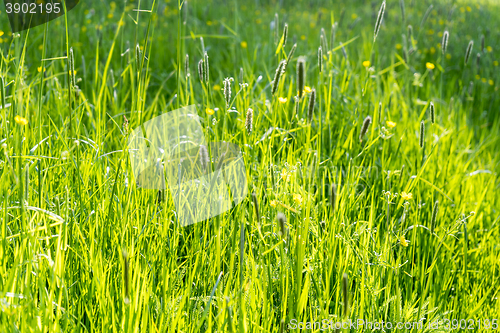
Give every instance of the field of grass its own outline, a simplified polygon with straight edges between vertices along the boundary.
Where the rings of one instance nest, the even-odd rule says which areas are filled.
[[[61,18],[19,34],[10,34],[4,8],[0,4],[0,94],[0,332],[293,332],[293,322],[353,321],[426,322],[425,329],[385,330],[407,332],[447,332],[444,325],[473,327],[475,332],[490,331],[500,324],[500,30],[500,4],[493,2],[387,0],[385,11],[380,13],[382,1],[196,1],[188,2],[137,0],[129,1],[84,1]],[[132,130],[159,115],[187,105],[196,105],[208,141],[225,141],[240,145],[246,167],[249,194],[243,202],[221,215],[183,228],[176,223],[175,204],[169,192],[139,188],[132,172],[127,143]],[[208,55],[209,75],[200,81],[197,64]],[[287,60],[279,79],[275,77],[281,60]],[[442,48],[444,31],[450,32],[445,53]],[[372,331],[363,327],[342,329],[346,332]],[[429,329],[427,323],[441,320],[439,329]]]

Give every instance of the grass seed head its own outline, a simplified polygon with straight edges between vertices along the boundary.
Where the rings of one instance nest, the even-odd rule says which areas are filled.
[[[257,220],[260,224],[260,213],[258,201],[255,192],[252,192],[252,198],[254,205]]]
[[[284,71],[286,64],[286,60],[282,60],[279,64],[276,70],[274,78],[272,84],[272,88],[271,93],[273,96],[276,92],[279,86],[279,82],[282,75]]]
[[[367,116],[364,120],[361,129],[359,138],[361,142],[362,141],[364,136],[367,132],[370,125],[372,121],[372,118],[369,116]]]
[[[441,46],[442,50],[442,53],[445,54],[447,50],[449,36],[449,32],[447,31],[446,30],[443,34]]]
[[[185,75],[187,76],[189,72],[189,56],[190,55],[186,54],[185,59]]]
[[[435,121],[435,107],[433,102],[430,102],[430,113],[431,121],[434,125]]]
[[[386,4],[385,0],[382,3],[381,7],[380,7],[376,23],[374,31],[374,39],[375,41],[377,37],[382,23],[385,10]]]
[[[253,125],[253,109],[249,108],[248,109],[246,115],[246,120],[245,124],[248,135],[250,135],[252,131]]]
[[[209,167],[209,157],[207,147],[204,145],[200,145],[199,151],[200,155],[200,163],[203,169],[203,170],[207,171]]]
[[[300,99],[303,95],[305,83],[305,59],[304,57],[300,57],[297,62],[297,83],[298,95]]]
[[[223,90],[224,95],[226,104],[226,108],[229,108],[229,106],[231,98],[231,83],[233,80],[233,78],[225,78],[223,82],[224,89]]]
[[[323,70],[323,56],[322,49],[321,45],[318,49],[318,62],[319,72],[321,73]]]
[[[382,112],[383,108],[382,106],[382,102],[379,102],[378,115],[378,120],[380,124],[382,121]]]
[[[74,61],[74,54],[73,49],[71,46],[69,53],[69,61],[70,79],[70,83],[71,87],[74,87],[76,84],[76,77]]]
[[[316,90],[313,88],[311,92],[309,101],[308,110],[308,119],[311,124],[313,120],[315,102],[316,98]]]
[[[419,144],[421,148],[424,148],[425,138],[425,124],[423,120],[422,120],[420,124],[420,137]]]
[[[474,44],[473,40],[471,40],[468,45],[466,50],[464,62],[464,65],[467,65],[468,62],[473,48],[473,44]]]
[[[203,59],[201,59],[198,63],[198,72],[200,80],[203,84],[205,76],[204,70],[205,72],[205,67],[203,63]]]
[[[410,45],[410,49],[414,48],[413,47],[413,30],[412,25],[408,25],[407,30],[407,35],[408,41]]]
[[[332,24],[331,31],[331,43],[332,47],[333,47],[335,43],[336,29],[337,31],[338,22],[334,22],[336,23]]]
[[[324,28],[321,28],[320,41],[320,45],[327,51],[329,50],[328,45],[326,33]]]
[[[209,82],[209,65],[208,54],[206,51],[204,54],[204,62],[203,60],[204,66],[204,72],[205,76],[204,76],[206,84],[207,83]]]
[[[288,32],[288,24],[285,23],[283,33],[283,42],[282,47],[284,48],[286,44],[287,40]]]
[[[140,46],[138,43],[136,46],[136,64],[137,68],[139,68],[141,61],[142,58]]]
[[[432,11],[433,7],[433,5],[431,4],[426,11],[421,22],[420,26],[421,30],[427,20]]]
[[[343,275],[342,283],[343,297],[343,306],[344,314],[343,312],[344,318],[346,318],[348,317],[349,308],[349,304],[348,285],[348,276],[345,272]]]
[[[345,60],[347,60],[347,55],[344,45],[341,43],[340,43],[343,56],[344,56]]]
[[[286,218],[286,217],[283,213],[279,212],[277,215],[277,219],[280,227],[280,231],[282,236],[285,237],[287,236]]]
[[[480,63],[481,53],[477,53],[476,58],[476,66],[479,67]]]
[[[440,202],[436,201],[433,207],[433,209],[431,219],[431,226],[430,224],[431,229],[431,233],[434,233],[434,231],[436,223],[437,214],[438,214],[439,203]]]

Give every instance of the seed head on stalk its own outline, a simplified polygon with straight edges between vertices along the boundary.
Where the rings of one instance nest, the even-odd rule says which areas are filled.
[[[286,60],[282,60],[279,64],[276,70],[273,82],[272,83],[272,90],[271,92],[273,96],[276,92],[278,88],[280,79],[283,73],[284,73],[284,69],[286,64]]]
[[[288,32],[288,24],[285,23],[283,33],[283,42],[282,47],[284,48],[286,44],[287,40]]]
[[[435,225],[438,212],[439,207],[439,203],[440,202],[436,201],[433,208],[432,212],[430,230],[431,228],[431,233],[434,233]]]
[[[430,102],[430,111],[431,121],[434,125],[435,121],[435,107],[433,102]]]
[[[419,144],[421,148],[424,148],[425,140],[425,124],[423,120],[422,119],[420,126],[420,137]]]
[[[367,132],[370,125],[372,121],[372,118],[369,116],[367,116],[364,120],[362,125],[359,138],[361,143],[361,140],[362,142],[364,136]]]
[[[321,73],[323,70],[323,57],[322,48],[323,47],[319,46],[318,51],[318,62],[319,72]]]
[[[250,135],[252,131],[253,125],[253,109],[249,108],[248,108],[246,116],[246,120],[245,125],[248,135]]]
[[[464,62],[464,65],[467,65],[468,62],[473,48],[473,44],[474,44],[473,40],[471,40],[468,45],[466,50]]]
[[[442,49],[442,53],[445,54],[447,49],[449,36],[449,32],[447,31],[446,30],[443,34],[442,42],[441,45]]]
[[[286,217],[283,213],[279,212],[277,215],[277,219],[280,227],[281,236],[285,238],[287,235],[286,218]]]
[[[305,83],[305,59],[304,57],[300,57],[297,62],[297,83],[298,95],[300,99],[303,95]]]
[[[226,104],[226,108],[229,108],[229,106],[231,98],[231,83],[234,79],[232,77],[230,78],[225,78],[223,82],[224,89],[223,91],[225,99]]]
[[[203,63],[204,63],[205,78],[205,82],[208,83],[209,81],[209,65],[208,54],[206,51],[204,54],[204,59]]]
[[[377,37],[382,23],[385,10],[386,4],[385,0],[384,0],[380,8],[377,19],[374,31],[374,41],[375,41]]]
[[[205,69],[205,67],[203,63],[203,59],[201,59],[198,63],[198,72],[200,80],[203,84],[204,81],[205,75],[204,71]]]
[[[314,109],[316,97],[316,90],[313,88],[311,91],[308,108],[308,119],[311,124],[312,122],[314,113]]]

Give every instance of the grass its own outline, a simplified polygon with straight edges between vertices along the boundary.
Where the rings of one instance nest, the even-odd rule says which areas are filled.
[[[2,26],[0,72],[4,82],[1,104],[0,213],[0,331],[17,332],[128,331],[159,332],[281,332],[290,330],[293,318],[299,322],[352,320],[406,322],[441,320],[442,332],[447,320],[474,319],[476,327],[499,317],[500,193],[499,36],[495,28],[499,4],[484,1],[477,5],[447,1],[428,3],[406,0],[404,21],[397,1],[388,1],[376,41],[373,36],[381,1],[336,4],[301,2],[284,7],[243,2],[180,3],[139,0],[130,2],[82,2],[65,17],[12,37]],[[239,205],[217,217],[183,228],[175,224],[175,208],[170,194],[136,187],[128,156],[127,139],[132,129],[163,113],[195,103],[210,141],[229,141],[242,147],[247,173],[249,196]],[[275,70],[296,42],[297,48],[272,95]],[[297,103],[297,59],[305,59],[304,95]],[[209,66],[208,82],[198,80],[198,63],[207,51]],[[70,87],[69,50],[73,49],[76,86]],[[442,55],[439,46],[443,31],[450,31],[447,54]],[[223,80],[229,77],[233,95],[226,105]],[[469,40],[475,40],[470,62],[463,64]],[[246,131],[247,108],[252,108],[252,132]],[[280,42],[285,22],[289,25],[285,48]],[[323,53],[322,72],[318,67],[318,46]],[[185,54],[189,54],[189,77],[184,69]],[[368,116],[372,119],[362,137],[360,132]],[[413,39],[407,39],[407,25],[413,26]],[[430,103],[434,104],[435,122],[431,122]],[[311,90],[315,88],[315,103],[310,103]],[[326,34],[320,46],[321,27]],[[485,51],[479,48],[485,34]],[[336,21],[335,36],[329,32]]]

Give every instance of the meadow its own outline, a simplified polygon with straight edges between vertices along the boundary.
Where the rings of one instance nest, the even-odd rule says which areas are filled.
[[[0,146],[0,332],[294,332],[293,323],[354,321],[439,323],[438,328],[385,329],[403,332],[446,332],[466,327],[475,332],[494,331],[500,324],[500,96],[500,29],[500,5],[494,1],[431,0],[275,1],[84,1],[61,18],[20,33],[11,34],[4,8],[0,4]],[[240,146],[246,169],[248,197],[221,215],[183,228],[177,224],[174,202],[169,192],[138,187],[129,160],[128,139],[133,129],[161,114],[189,105],[195,105],[208,141],[227,141]],[[371,329],[344,327],[342,332],[365,332]],[[313,325],[311,332],[323,331]]]

